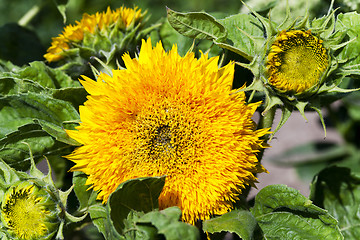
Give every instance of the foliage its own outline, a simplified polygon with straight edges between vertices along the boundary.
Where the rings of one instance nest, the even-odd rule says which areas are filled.
[[[42,0],[22,1],[3,0],[0,6],[0,38],[1,42],[0,51],[0,197],[4,203],[4,194],[14,183],[31,180],[47,187],[46,192],[55,196],[61,208],[57,233],[53,237],[57,239],[114,239],[226,239],[228,235],[245,240],[274,239],[359,239],[360,174],[359,159],[360,106],[359,79],[360,74],[359,1],[320,1],[278,1],[250,0],[245,2],[216,0],[188,1],[127,1],[123,4],[129,7],[138,6],[150,14],[146,30],[141,37],[151,37],[154,46],[160,39],[167,51],[176,43],[181,56],[192,50],[199,57],[201,51],[220,58],[220,67],[230,62],[236,62],[236,71],[233,87],[243,83],[249,103],[262,100],[260,119],[257,123],[258,128],[272,128],[274,135],[283,126],[293,111],[298,111],[305,117],[306,111],[317,111],[323,126],[336,130],[344,140],[340,143],[309,142],[276,156],[276,163],[284,167],[294,167],[302,178],[312,181],[309,199],[296,190],[283,185],[271,185],[260,190],[254,199],[247,199],[247,190],[242,194],[233,210],[220,216],[215,216],[192,225],[181,221],[181,205],[159,210],[158,199],[166,180],[166,176],[136,178],[120,184],[105,203],[98,201],[96,192],[87,183],[87,176],[81,172],[69,172],[73,164],[63,158],[81,144],[69,137],[66,130],[73,130],[79,124],[81,108],[87,98],[87,93],[77,78],[84,67],[92,70],[85,73],[97,76],[100,70],[111,72],[111,68],[123,67],[119,56],[115,55],[118,46],[115,42],[107,51],[99,49],[107,61],[114,60],[111,66],[93,56],[87,61],[80,61],[77,50],[70,53],[74,56],[66,66],[47,62],[43,57],[53,38],[59,35],[66,24],[78,21],[85,12],[92,14],[103,11],[109,6],[114,9],[120,7],[118,1],[57,0],[49,1]],[[267,57],[279,31],[309,30],[323,41],[331,62],[316,86],[302,94],[280,92],[267,81]],[[34,165],[49,161],[49,172],[45,177]],[[282,117],[278,126],[273,126],[273,120],[276,109],[282,109]],[[0,239],[10,239],[6,229],[2,223],[0,231]],[[131,57],[138,54],[137,45],[131,49]],[[308,9],[305,13],[297,6],[302,6],[308,2]],[[132,42],[133,36],[127,36],[125,32],[123,37]],[[271,146],[271,135],[265,139]],[[262,150],[258,154],[259,162],[263,154]],[[60,189],[70,189],[63,193]]]

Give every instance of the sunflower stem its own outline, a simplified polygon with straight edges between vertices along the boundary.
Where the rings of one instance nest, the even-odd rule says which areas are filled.
[[[277,107],[275,106],[274,106],[268,110],[264,115],[262,114],[261,113],[261,117],[259,121],[258,128],[271,128],[273,124],[276,111]],[[268,137],[267,138],[268,140]]]
[[[27,26],[31,21],[39,12],[41,10],[42,4],[38,4],[29,9],[22,17],[18,22],[18,26],[19,25],[23,27]]]

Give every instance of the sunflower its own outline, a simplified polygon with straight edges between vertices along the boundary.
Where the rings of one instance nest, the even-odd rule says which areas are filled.
[[[290,31],[281,31],[272,45],[268,55],[266,64],[269,83],[278,91],[298,95],[314,87],[318,87],[322,76],[328,67],[329,65],[329,59],[327,51],[322,44],[322,40],[311,34],[311,30],[304,31],[298,30],[292,30]]]
[[[76,21],[74,25],[67,25],[59,36],[52,38],[52,42],[44,57],[48,62],[54,62],[55,66],[60,67],[70,75],[76,78],[83,74],[91,74],[91,70],[89,63],[99,69],[99,64],[95,59],[97,58],[106,63],[109,67],[113,67],[117,66],[118,60],[124,52],[135,52],[136,48],[140,45],[141,41],[145,36],[160,25],[153,25],[144,29],[146,22],[145,16],[147,12],[137,8],[121,7],[115,10],[108,9],[104,12],[99,12],[90,15],[85,13],[80,21]]]
[[[255,130],[255,126],[251,118],[260,103],[245,104],[245,93],[231,90],[235,64],[230,63],[222,68],[218,69],[218,57],[210,58],[205,53],[197,60],[191,52],[182,57],[178,55],[176,44],[170,51],[165,52],[160,41],[153,49],[150,39],[143,41],[138,58],[131,58],[128,53],[122,57],[127,69],[112,71],[112,76],[103,73],[99,75],[96,81],[84,76],[81,82],[89,94],[88,100],[80,108],[81,122],[77,129],[67,131],[70,136],[83,145],[66,157],[77,164],[71,170],[81,171],[89,175],[86,184],[91,185],[98,194],[98,198],[106,203],[109,196],[119,184],[127,180],[141,177],[166,175],[166,182],[159,199],[159,205],[161,209],[176,205],[182,209],[182,220],[192,224],[199,219],[207,219],[212,215],[223,214],[231,209],[245,185],[253,184],[256,180],[255,173],[267,171],[258,163],[256,152],[265,146],[261,137],[268,133],[268,129]]]

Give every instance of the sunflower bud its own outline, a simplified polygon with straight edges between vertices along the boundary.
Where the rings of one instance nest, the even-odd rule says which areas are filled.
[[[293,94],[299,97],[304,93],[312,92],[313,93],[318,90],[325,72],[329,65],[329,57],[327,51],[322,44],[324,42],[317,37],[311,34],[310,30],[305,31],[299,30],[284,31],[286,30],[280,32],[272,44],[266,61],[267,77],[268,81],[275,90],[281,93],[289,94]]]
[[[65,27],[63,33],[52,39],[51,45],[44,56],[48,62],[55,62],[70,74],[76,76],[90,72],[89,63],[96,65],[95,58],[97,58],[109,65],[115,67],[116,59],[120,59],[121,55],[125,52],[133,52],[140,43],[141,39],[154,27],[144,28],[146,21],[144,18],[146,14],[136,7],[132,8],[121,7],[113,11],[109,7],[106,12],[103,12],[90,15],[85,13],[80,21],[73,25],[69,25]]]
[[[35,239],[51,239],[57,231],[61,221],[60,217],[61,209],[60,203],[56,196],[38,181],[19,181],[8,188],[8,189],[3,196],[1,206],[1,220],[3,225],[7,230],[10,236],[16,239],[22,239],[26,240]]]

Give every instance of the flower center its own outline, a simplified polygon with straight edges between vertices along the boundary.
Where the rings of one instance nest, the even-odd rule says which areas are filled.
[[[279,91],[282,92],[301,93],[313,87],[318,85],[324,72],[327,68],[329,63],[327,52],[323,46],[321,40],[311,34],[310,30],[306,31],[295,30],[287,32],[283,30],[275,40],[271,47],[270,52],[267,58],[267,70],[269,83]]]
[[[174,164],[186,165],[190,159],[193,159],[198,153],[199,145],[202,142],[198,139],[201,134],[197,123],[193,116],[189,116],[190,111],[187,111],[185,106],[178,105],[175,107],[163,106],[153,106],[153,109],[146,113],[140,114],[137,118],[135,129],[135,137],[134,142],[136,146],[133,154],[134,162],[147,162],[161,168],[173,169]]]
[[[7,192],[5,196],[5,202],[3,202],[1,212],[7,226],[19,239],[36,239],[47,234],[48,230],[44,223],[46,218],[47,210],[40,206],[41,197],[37,197],[33,194],[35,186],[33,185],[27,187],[19,189],[14,187]]]

